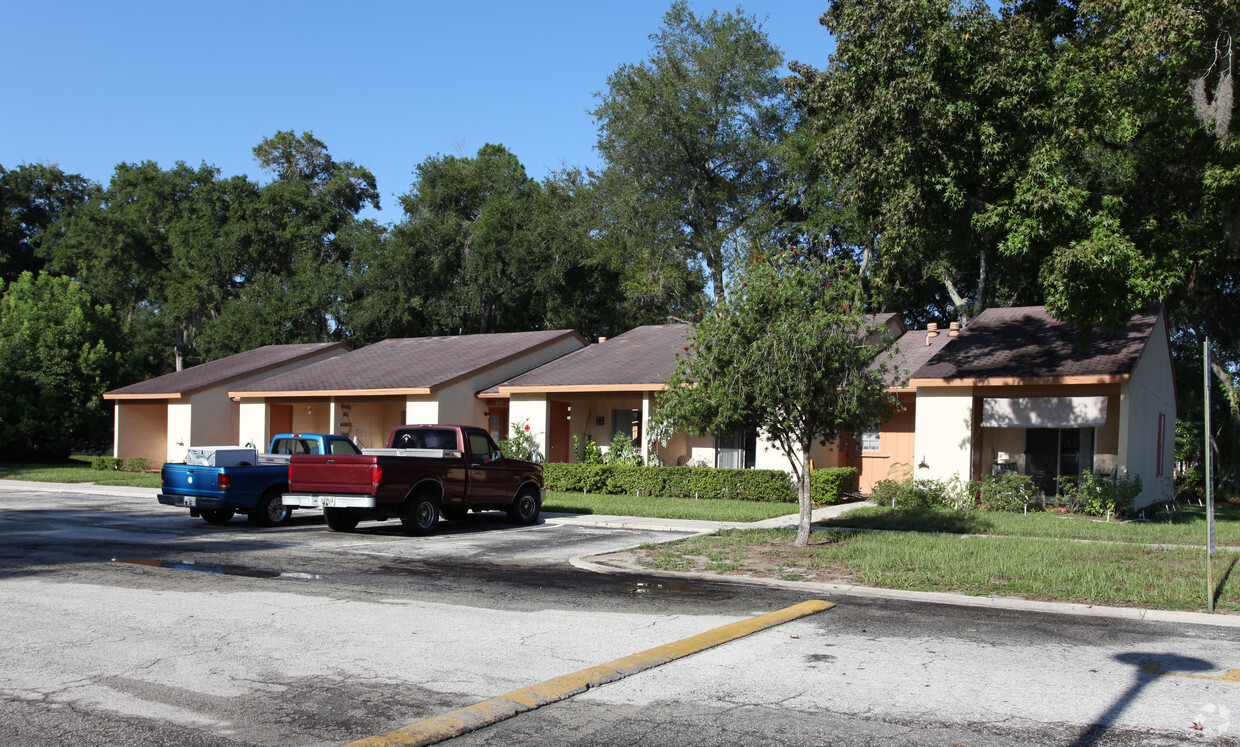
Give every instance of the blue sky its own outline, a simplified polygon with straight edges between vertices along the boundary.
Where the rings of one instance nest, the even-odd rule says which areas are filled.
[[[117,163],[154,160],[167,169],[180,159],[194,166],[206,161],[227,176],[242,173],[266,181],[252,158],[251,147],[278,130],[312,131],[336,158],[364,165],[376,175],[383,209],[368,216],[390,224],[402,218],[395,196],[409,191],[414,166],[434,154],[471,155],[487,142],[504,143],[539,180],[563,164],[597,167],[595,123],[588,113],[611,73],[621,64],[643,61],[670,1],[632,0],[623,4],[586,2],[238,2],[188,3],[10,2],[2,9],[0,96],[5,104],[0,123],[0,166],[46,162],[106,184]],[[764,29],[787,58],[824,67],[834,43],[817,21],[828,0],[764,0],[743,4],[744,12],[767,18]],[[735,4],[690,3],[697,14],[735,9]]]

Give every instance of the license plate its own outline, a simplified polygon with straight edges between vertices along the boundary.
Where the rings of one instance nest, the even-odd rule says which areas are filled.
[[[185,496],[184,499],[184,505],[188,507],[196,507],[196,498],[192,496]]]

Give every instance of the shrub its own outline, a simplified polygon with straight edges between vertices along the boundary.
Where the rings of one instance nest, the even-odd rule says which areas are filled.
[[[91,456],[91,469],[103,471],[109,470],[118,470],[123,460],[118,458],[106,456]]]
[[[643,464],[640,453],[633,444],[631,438],[620,432],[615,432],[610,447],[604,457],[605,464],[634,466]]]
[[[1026,510],[1027,506],[1041,497],[1030,476],[1014,473],[1004,473],[996,475],[985,475],[976,485],[979,507],[991,510],[1016,512]]]
[[[543,457],[536,440],[527,421],[521,420],[511,424],[512,435],[508,438],[500,440],[498,446],[505,457],[535,462],[541,462]]]
[[[1139,475],[1112,478],[1087,472],[1078,477],[1074,476],[1063,476],[1059,477],[1060,493],[1056,502],[1075,513],[1096,516],[1120,515],[1131,512],[1133,504],[1143,487],[1142,481]]]
[[[842,502],[847,494],[856,490],[858,482],[858,469],[850,467],[818,469],[811,472],[811,499],[814,504],[821,505],[829,505]]]
[[[587,436],[584,443],[582,461],[583,463],[593,465],[600,465],[604,463],[604,454],[598,443],[592,437]]]
[[[961,483],[957,477],[947,481],[928,478],[921,479],[885,480],[877,482],[872,490],[871,500],[881,505],[891,506],[899,508],[925,508],[944,507],[964,508],[972,506],[972,496],[967,484]]]
[[[125,458],[122,469],[129,472],[143,472],[149,468],[149,459],[141,457]]]
[[[789,474],[780,470],[726,469],[706,469],[674,466],[670,467],[549,463],[543,465],[546,489],[551,491],[590,492],[605,494],[639,494],[646,496],[786,502],[796,503],[796,494]]]

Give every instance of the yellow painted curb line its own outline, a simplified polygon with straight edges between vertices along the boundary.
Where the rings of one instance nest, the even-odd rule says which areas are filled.
[[[387,733],[351,743],[345,747],[386,747],[414,745],[429,745],[485,727],[527,711],[572,697],[587,690],[760,631],[832,608],[835,604],[820,600],[810,600],[778,611],[722,626],[706,632],[510,692],[464,708],[418,722]]]
[[[1240,669],[1230,669],[1222,676],[1216,676],[1177,672],[1167,672],[1161,670],[1161,662],[1152,659],[1142,661],[1138,669],[1139,673],[1209,680],[1240,683]]]

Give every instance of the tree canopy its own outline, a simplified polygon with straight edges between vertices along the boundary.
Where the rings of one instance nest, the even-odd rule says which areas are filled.
[[[728,248],[743,240],[747,223],[775,194],[781,181],[774,148],[789,124],[788,109],[777,72],[784,59],[755,18],[736,12],[697,17],[683,0],[676,1],[665,16],[663,27],[650,37],[654,46],[650,59],[640,64],[623,64],[608,80],[608,88],[593,114],[599,125],[598,149],[606,164],[600,182],[614,201],[639,207],[662,245],[675,249],[683,261],[701,262],[707,270],[716,301],[722,298]]]
[[[888,391],[885,360],[880,355],[892,342],[866,313],[855,268],[794,249],[756,256],[736,272],[726,298],[693,323],[691,335],[666,390],[658,399],[658,417],[695,433],[761,432],[785,454],[798,487],[800,523],[796,544],[808,544],[812,506],[810,486],[810,449],[816,441],[825,444],[848,432],[860,430],[888,415],[899,403]]]
[[[26,272],[6,286],[0,282],[0,445],[8,460],[55,461],[66,459],[73,448],[107,443],[110,438],[111,410],[100,396],[124,373],[125,355],[119,328],[108,307],[95,304],[80,284],[66,277]]]

